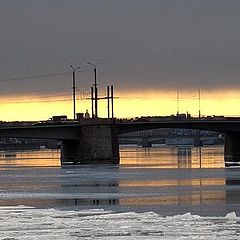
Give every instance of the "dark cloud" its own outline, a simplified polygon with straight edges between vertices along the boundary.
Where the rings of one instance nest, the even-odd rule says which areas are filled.
[[[220,88],[236,88],[240,87],[239,77],[240,73],[240,0],[234,0],[141,0],[46,0],[37,1],[23,0],[1,0],[0,5],[0,27],[1,31],[0,44],[1,48],[0,61],[0,80],[23,78],[26,76],[27,80],[15,81],[1,81],[0,93],[27,92],[62,92],[71,90],[71,79],[70,64],[79,65],[84,69],[90,69],[85,64],[89,61],[99,61],[98,72],[99,83],[103,85],[114,83],[118,89],[170,89],[207,88],[211,89]],[[77,73],[79,89],[88,89],[93,80],[93,75],[91,71]],[[29,76],[39,76],[65,72],[69,70],[69,74],[29,79]]]

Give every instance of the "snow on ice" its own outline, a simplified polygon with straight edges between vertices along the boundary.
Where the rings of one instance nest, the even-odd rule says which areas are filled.
[[[189,213],[181,215],[169,216],[165,217],[153,212],[138,213],[134,212],[129,212],[119,213],[111,211],[106,211],[102,209],[93,209],[74,211],[54,209],[40,209],[24,206],[18,206],[16,207],[0,207],[0,239],[3,240],[9,239],[14,240],[55,239],[59,240],[64,239],[82,239],[87,240],[93,239],[116,240],[147,239],[151,240],[158,239],[209,239],[213,240],[240,239],[240,218],[233,212],[228,214],[224,217],[203,217]]]

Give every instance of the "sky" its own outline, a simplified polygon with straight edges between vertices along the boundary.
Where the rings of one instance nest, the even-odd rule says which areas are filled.
[[[117,98],[115,111],[117,116],[124,117],[147,115],[167,115],[176,112],[176,91],[180,91],[180,110],[184,112],[189,111],[194,115],[198,113],[197,91],[201,88],[201,104],[203,115],[219,114],[238,115],[240,111],[240,83],[239,79],[240,65],[240,0],[97,0],[43,0],[39,1],[23,0],[0,0],[0,45],[1,49],[0,60],[0,119],[4,120],[43,119],[53,115],[66,113],[70,117],[72,113],[71,93],[72,89],[72,78],[70,65],[81,68],[76,74],[78,103],[77,111],[83,112],[91,107],[89,101],[82,99],[89,96],[89,90],[94,80],[91,66],[87,62],[97,64],[97,78],[101,96],[104,96],[107,85],[114,85]],[[101,103],[100,115],[105,116],[106,112],[106,103]]]

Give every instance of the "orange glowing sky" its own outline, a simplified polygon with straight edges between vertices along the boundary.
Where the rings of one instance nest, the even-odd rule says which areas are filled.
[[[66,115],[73,119],[72,88],[72,70],[71,65],[78,69],[76,73],[76,86],[78,91],[87,92],[95,81],[93,71],[95,65],[97,72],[97,82],[101,95],[107,85],[114,85],[115,91],[115,113],[115,117],[127,117],[165,115],[176,114],[177,110],[176,91],[180,90],[179,112],[184,113],[188,112],[194,116],[198,116],[198,89],[201,88],[201,115],[230,115],[236,116],[240,114],[240,83],[239,79],[240,71],[239,63],[240,57],[240,33],[239,29],[240,15],[240,1],[212,0],[198,1],[194,0],[176,1],[165,0],[157,1],[136,0],[126,1],[110,0],[32,1],[22,0],[20,1],[0,1],[1,52],[0,57],[0,120],[45,120],[54,115]],[[91,114],[90,100],[77,100],[77,112],[85,112],[87,108]],[[99,117],[107,117],[107,110],[106,101],[99,103]]]
[[[6,121],[23,120],[45,120],[54,115],[67,115],[69,119],[73,118],[73,106],[71,96],[63,98],[52,97],[42,95],[44,96],[28,96],[6,97],[0,99],[0,120]],[[155,116],[176,114],[177,110],[177,93],[174,91],[165,91],[165,92],[146,90],[147,91],[131,92],[122,92],[116,91],[115,96],[119,98],[114,99],[114,105],[115,117],[122,118],[126,118],[144,116]],[[240,91],[227,90],[223,91],[201,91],[200,109],[202,115],[221,115],[236,116],[240,115]],[[179,101],[179,112],[184,113],[188,112],[193,116],[197,116],[199,109],[198,91],[180,92]],[[90,100],[78,99],[76,105],[76,112],[85,112],[87,108],[91,114],[91,105]],[[102,100],[99,103],[99,117],[107,117],[107,102]]]

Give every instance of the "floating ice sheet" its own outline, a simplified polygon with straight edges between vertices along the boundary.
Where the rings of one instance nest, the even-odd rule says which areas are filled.
[[[169,239],[212,239],[210,240],[219,239],[240,239],[240,218],[233,212],[228,214],[224,217],[201,217],[197,215],[192,215],[190,212],[182,215],[169,216],[165,217],[153,212],[146,212],[142,213],[130,212],[119,213],[111,211],[106,211],[102,209],[97,209],[73,211],[66,211],[55,209],[40,209],[24,206],[16,207],[0,207],[0,239],[18,239],[22,240],[47,239],[104,239],[104,240],[111,239],[115,240],[132,239]]]

